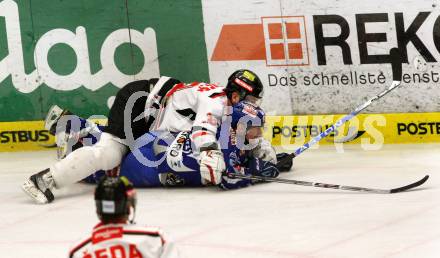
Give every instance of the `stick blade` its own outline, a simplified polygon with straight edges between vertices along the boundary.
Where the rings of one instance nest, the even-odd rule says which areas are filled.
[[[391,48],[390,51],[390,56],[392,68],[393,81],[401,81],[402,75],[402,59],[401,54],[398,48]]]
[[[430,175],[427,175],[421,179],[420,180],[408,185],[402,187],[396,188],[390,190],[390,193],[396,193],[405,191],[419,186],[423,184],[428,180],[429,176]]]

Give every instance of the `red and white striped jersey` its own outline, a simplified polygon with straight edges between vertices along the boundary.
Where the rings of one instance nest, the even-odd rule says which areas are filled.
[[[94,228],[91,236],[83,240],[73,247],[69,254],[69,258],[118,258],[122,257],[129,258],[170,258],[179,257],[178,253],[169,239],[165,239],[162,231],[156,227],[145,227],[129,224],[100,224]]]
[[[174,85],[166,94],[165,99],[162,103],[162,108],[155,120],[152,130],[176,132],[185,131],[192,131],[192,139],[197,149],[202,145],[216,142],[216,132],[221,123],[224,112],[226,112],[227,100],[224,88],[215,84],[194,82],[189,84],[181,83]],[[157,86],[161,87],[159,82],[152,91],[152,97],[155,92],[160,90]]]

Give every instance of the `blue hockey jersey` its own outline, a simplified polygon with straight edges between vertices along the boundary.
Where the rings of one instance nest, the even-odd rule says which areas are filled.
[[[190,136],[192,132],[181,132],[176,134],[165,132],[148,132],[137,141],[143,146],[138,146],[125,157],[121,165],[120,174],[127,177],[136,187],[145,187],[166,186],[170,187],[179,186],[205,186],[200,174],[198,158],[198,153],[194,153]],[[220,142],[222,152],[224,156],[227,169],[226,173],[247,173],[246,169],[243,165],[246,161],[246,153],[239,150],[235,144],[234,138],[235,134],[231,133],[230,141]],[[233,179],[223,176],[220,186],[225,189],[230,189],[248,186],[252,181],[245,179]]]

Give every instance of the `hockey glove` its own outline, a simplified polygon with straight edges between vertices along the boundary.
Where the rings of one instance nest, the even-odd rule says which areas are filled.
[[[221,183],[222,173],[226,170],[226,166],[224,161],[223,154],[220,150],[208,150],[200,152],[200,171],[202,179],[206,182],[213,183],[211,184],[217,185]]]
[[[254,158],[249,161],[248,165],[249,171],[252,175],[268,177],[272,177],[274,178],[278,176],[279,175],[279,171],[276,166],[276,165],[270,162],[262,160],[263,159]]]
[[[252,157],[261,159],[268,162],[275,164],[277,163],[277,158],[276,153],[270,142],[265,139],[262,138],[260,141],[258,146],[253,150],[252,151]]]
[[[293,159],[291,158],[288,159],[290,160],[286,162],[281,166],[277,166],[280,172],[287,172],[291,170],[293,163]],[[290,154],[287,153],[278,153],[276,155],[278,162],[279,162],[284,159]]]

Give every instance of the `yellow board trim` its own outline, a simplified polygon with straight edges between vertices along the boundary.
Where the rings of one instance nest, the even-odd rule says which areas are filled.
[[[408,113],[386,114],[360,114],[349,121],[338,129],[336,134],[332,134],[319,142],[319,144],[334,144],[335,142],[343,142],[347,144],[385,144],[408,143],[431,143],[440,142],[440,112],[433,113]],[[276,146],[285,145],[301,145],[309,141],[313,137],[333,124],[345,115],[305,115],[303,116],[267,116],[266,120],[264,136]],[[44,121],[21,121],[19,122],[0,122],[0,152],[46,150],[55,144],[55,139],[48,131],[44,129]],[[106,121],[95,121],[104,125]]]
[[[44,121],[22,121],[18,122],[0,122],[0,151],[3,152],[22,151],[43,150],[47,150],[50,146],[55,144],[54,137],[50,135],[48,131],[44,129]]]
[[[336,134],[332,134],[319,142],[321,144],[332,144],[335,142],[342,142],[353,144],[385,144],[408,143],[427,143],[440,142],[440,113],[398,113],[396,114],[360,114],[353,118],[338,129]],[[302,116],[268,116],[266,121],[265,130],[265,138],[271,141],[273,145],[302,145],[323,131],[345,115],[306,115]],[[350,127],[350,135],[348,132]]]
[[[30,151],[41,150],[46,150],[50,149],[55,148],[55,137],[50,134],[44,127],[44,121],[20,121],[16,122],[0,122],[0,152]],[[99,124],[106,125],[106,119],[89,119],[92,121]]]

